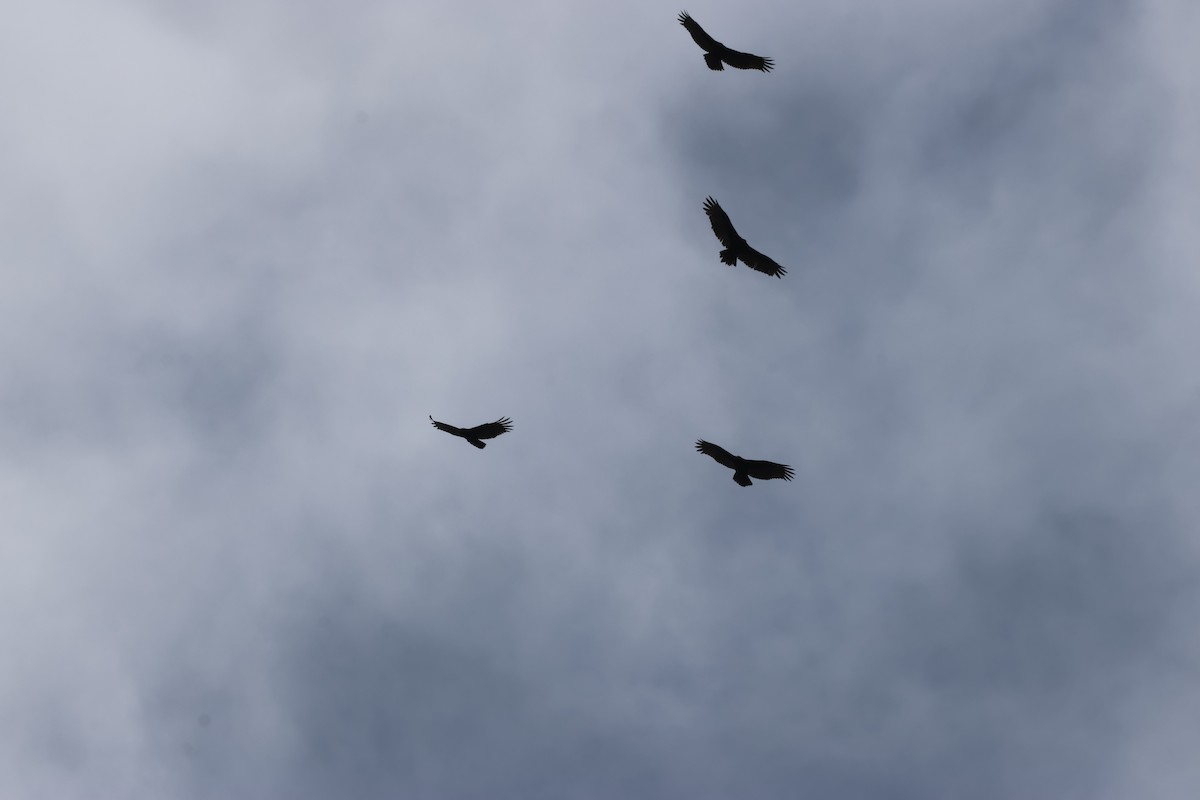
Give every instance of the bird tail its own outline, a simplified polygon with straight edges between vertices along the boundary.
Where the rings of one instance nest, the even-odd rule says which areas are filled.
[[[729,248],[730,249],[725,249],[720,252],[720,259],[723,263],[731,266],[735,266],[737,262],[737,256],[733,249]]]
[[[724,67],[721,59],[719,55],[714,53],[708,53],[703,57],[708,67],[712,70],[719,71],[723,71]]]
[[[733,480],[740,485],[744,487],[752,485],[752,481],[746,473],[742,472],[736,472],[733,476]]]
[[[468,438],[467,441],[471,444],[477,448],[482,449],[486,447],[485,443],[477,439],[472,438]]]

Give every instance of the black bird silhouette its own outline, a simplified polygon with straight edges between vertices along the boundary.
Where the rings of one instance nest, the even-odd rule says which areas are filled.
[[[710,196],[705,201],[704,208],[714,233],[725,249],[720,252],[720,261],[733,267],[739,259],[747,266],[757,271],[780,278],[786,274],[786,269],[768,257],[749,246],[745,239],[739,235],[728,216],[715,199]]]
[[[445,423],[434,420],[430,414],[430,419],[434,427],[451,434],[465,439],[476,448],[483,449],[487,445],[481,440],[494,438],[513,429],[512,421],[508,417],[503,417],[494,422],[484,424],[468,429],[461,429]]]
[[[709,456],[722,465],[734,470],[733,480],[743,487],[752,485],[751,477],[761,480],[775,479],[792,480],[794,474],[791,467],[768,461],[745,459],[732,454],[718,446],[703,440],[697,440],[696,451]]]
[[[773,68],[773,60],[755,55],[734,50],[717,41],[707,34],[701,26],[684,11],[678,17],[679,22],[687,29],[693,39],[706,53],[704,59],[710,70],[723,71],[723,63],[738,69],[755,69],[766,72]]]

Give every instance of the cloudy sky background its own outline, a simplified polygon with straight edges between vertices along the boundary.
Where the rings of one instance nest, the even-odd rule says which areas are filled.
[[[1200,549],[1200,277],[1200,57],[1192,54],[1200,13],[1186,0],[872,0],[687,6],[718,40],[776,59],[774,73],[709,72],[670,5],[630,2],[564,4],[236,2],[16,0],[0,33],[0,214],[0,509],[0,796],[18,798],[963,798],[1184,798],[1200,783]],[[783,281],[721,265],[701,204],[712,193],[749,240],[790,269]],[[696,438],[794,466],[797,480],[742,487],[691,447]],[[427,415],[465,426],[511,415],[516,430],[480,451],[430,428]]]

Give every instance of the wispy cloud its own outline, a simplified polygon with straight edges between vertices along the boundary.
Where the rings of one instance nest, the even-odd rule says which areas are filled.
[[[1197,501],[1195,338],[1196,73],[1185,3],[980,2],[688,9],[714,35],[776,60],[773,73],[710,73],[671,8],[446,6],[126,3],[101,11],[67,1],[21,7],[0,35],[4,236],[0,248],[0,489],[6,521],[0,564],[0,622],[9,654],[0,671],[0,795],[18,797],[863,797],[1174,797],[1193,783]],[[745,235],[789,269],[783,281],[724,266],[700,204],[713,194]],[[691,446],[698,437],[795,467],[796,481],[740,488]],[[430,428],[427,415],[465,425],[510,415],[516,429],[479,452]]]

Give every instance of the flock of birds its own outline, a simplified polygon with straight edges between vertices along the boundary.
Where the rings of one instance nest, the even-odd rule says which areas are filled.
[[[786,268],[750,246],[736,230],[729,217],[712,196],[705,199],[704,209],[716,237],[723,247],[718,256],[722,263],[735,267],[739,260],[751,269],[779,278],[786,274]],[[774,66],[772,59],[734,50],[714,39],[685,11],[677,19],[705,52],[704,61],[711,70],[722,71],[725,65],[744,70],[753,69],[768,73]],[[745,459],[705,440],[698,440],[695,446],[697,451],[712,458],[720,464],[734,471],[733,480],[743,487],[752,485],[752,478],[760,480],[779,479],[790,481],[795,476],[790,466],[769,461]],[[430,416],[433,427],[464,439],[478,449],[486,448],[485,440],[492,439],[512,430],[512,421],[507,417],[466,429],[435,420]]]

